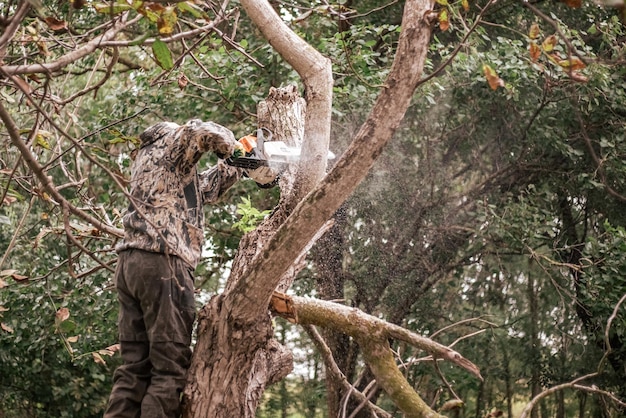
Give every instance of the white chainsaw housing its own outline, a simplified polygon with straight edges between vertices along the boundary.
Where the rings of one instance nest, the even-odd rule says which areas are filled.
[[[301,149],[296,147],[289,147],[282,141],[267,141],[263,143],[263,152],[268,161],[273,162],[281,162],[290,163],[298,161],[301,155]],[[335,158],[334,152],[333,154],[330,150],[327,157],[329,160]]]

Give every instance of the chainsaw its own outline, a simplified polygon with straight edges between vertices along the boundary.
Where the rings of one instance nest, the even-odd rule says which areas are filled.
[[[301,152],[301,148],[288,146],[282,141],[273,141],[271,132],[265,128],[261,128],[256,131],[256,135],[251,134],[243,137],[238,140],[241,146],[240,148],[236,149],[232,156],[226,160],[227,164],[249,170],[254,170],[262,166],[268,166],[281,171],[287,168],[288,165],[296,163],[300,160]],[[335,155],[329,150],[328,159],[334,159]]]

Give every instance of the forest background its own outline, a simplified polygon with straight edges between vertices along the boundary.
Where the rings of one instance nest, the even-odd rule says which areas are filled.
[[[539,400],[529,417],[623,417],[626,398],[626,213],[623,209],[626,198],[626,73],[622,3],[439,0],[434,6],[433,29],[424,74],[401,126],[364,181],[335,214],[333,227],[314,245],[289,294],[338,301],[454,348],[479,367],[483,380],[398,341],[391,342],[400,369],[427,404],[447,415],[464,417],[519,416],[532,399]],[[0,417],[89,417],[102,415],[119,355],[115,348],[117,304],[112,281],[116,258],[112,230],[121,226],[131,154],[141,130],[164,119],[181,123],[193,118],[216,121],[242,136],[256,129],[256,108],[274,86],[301,85],[298,76],[279,56],[235,2],[125,3],[0,1],[0,89],[2,117],[0,167]],[[347,1],[331,4],[324,1],[271,1],[272,5],[289,27],[332,62],[334,82],[330,149],[340,157],[382,90],[396,50],[404,1]],[[329,379],[316,331],[275,318],[275,335],[294,352],[295,370],[265,392],[257,417],[372,416],[348,400],[347,391]],[[197,271],[198,307],[222,290],[241,237],[279,203],[278,189],[261,189],[245,180],[229,192],[222,204],[207,209],[206,254]],[[394,417],[400,414],[364,364],[357,341],[330,330],[322,334],[336,365],[353,385]],[[48,193],[10,137],[7,120],[15,124],[32,157],[41,164],[63,198],[77,208],[91,211],[103,225],[89,224]],[[126,13],[133,25],[85,54],[56,66],[24,69],[26,64],[53,63],[99,36],[113,20]],[[216,162],[208,157],[201,166]]]

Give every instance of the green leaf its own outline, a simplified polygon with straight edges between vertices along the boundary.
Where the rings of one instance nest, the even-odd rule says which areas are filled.
[[[153,43],[152,48],[155,59],[158,65],[165,70],[169,70],[173,68],[173,62],[171,53],[166,43],[158,39]]]
[[[183,2],[181,2],[177,4],[178,9],[184,12],[187,12],[193,15],[196,19],[206,18],[206,14],[195,5],[191,2],[187,1]]]

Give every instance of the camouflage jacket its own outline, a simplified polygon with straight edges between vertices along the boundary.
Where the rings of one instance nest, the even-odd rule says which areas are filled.
[[[223,126],[210,122],[191,120],[183,126],[168,122],[159,123],[148,128],[140,135],[141,145],[131,169],[131,201],[127,212],[122,219],[125,232],[123,240],[115,247],[118,252],[132,248],[175,255],[180,257],[195,268],[200,258],[203,241],[203,225],[204,221],[203,204],[213,203],[242,176],[241,170],[227,165],[223,161],[201,173],[197,172],[196,164],[204,152],[213,152],[221,158],[227,158],[233,153],[236,141],[232,132]]]

